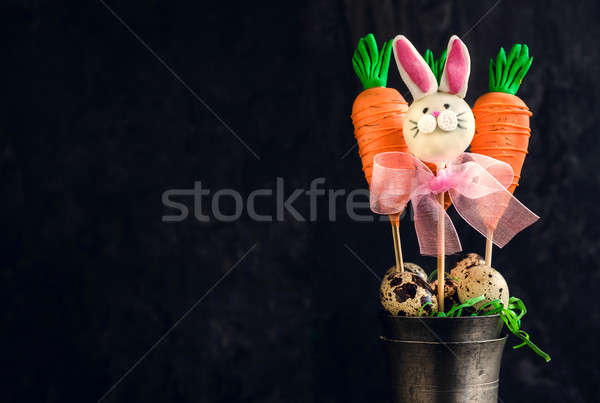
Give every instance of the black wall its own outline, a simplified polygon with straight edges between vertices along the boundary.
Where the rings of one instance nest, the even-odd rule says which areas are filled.
[[[314,177],[326,177],[326,188],[353,190],[365,186],[356,149],[343,158],[354,142],[350,113],[354,97],[361,91],[350,62],[358,37],[372,31],[380,41],[403,32],[419,48],[442,49],[451,34],[463,34],[473,61],[468,98],[471,103],[486,90],[488,60],[500,47],[525,41],[536,60],[519,93],[534,112],[530,150],[517,196],[543,218],[502,250],[495,250],[495,266],[505,275],[513,295],[523,298],[529,310],[523,325],[554,360],[548,364],[528,350],[506,349],[499,392],[504,402],[594,401],[599,376],[597,340],[600,320],[597,288],[600,283],[597,197],[600,178],[598,121],[600,13],[597,1],[502,1],[484,17],[495,1],[296,1],[292,2],[106,2],[157,55],[153,55],[101,2],[6,1],[0,8],[2,74],[0,166],[2,198],[2,302],[4,344],[2,402],[96,402],[117,383],[104,402],[387,402],[384,358],[378,343],[378,281],[347,248],[351,249],[379,276],[393,263],[389,223],[356,223],[347,217],[340,202],[336,223],[326,219],[327,199],[319,199],[319,219],[300,223],[288,214],[283,222],[256,223],[245,214],[237,222],[161,221],[175,210],[163,206],[160,195],[168,189],[193,188],[195,180],[213,191],[231,187],[246,195],[258,188],[274,189],[277,177],[284,178],[287,195],[296,187],[307,188]],[[418,257],[413,225],[405,219],[402,232],[406,257],[433,270],[435,259]],[[483,240],[452,214],[467,251],[483,251]],[[255,157],[202,103],[206,102],[259,157]],[[395,67],[391,65],[389,85],[406,92]],[[309,199],[301,197],[294,207],[306,214]],[[272,212],[274,202],[261,198],[260,211]],[[246,256],[216,287],[212,288],[246,252]],[[181,200],[193,210],[192,198]]]

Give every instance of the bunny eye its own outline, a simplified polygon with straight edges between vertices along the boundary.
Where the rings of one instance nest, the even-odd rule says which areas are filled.
[[[449,104],[445,104],[443,105],[445,109],[449,109],[450,105]]]
[[[424,114],[427,113],[428,109],[427,107],[423,109],[423,112]]]

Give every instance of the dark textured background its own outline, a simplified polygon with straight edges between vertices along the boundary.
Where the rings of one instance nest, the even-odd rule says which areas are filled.
[[[393,263],[389,225],[351,222],[341,210],[336,223],[326,222],[323,199],[318,222],[254,223],[246,216],[234,223],[201,223],[191,218],[181,223],[163,223],[160,217],[173,212],[160,203],[163,190],[192,187],[195,180],[214,190],[231,186],[245,194],[259,187],[274,188],[276,176],[285,178],[286,194],[322,175],[330,188],[365,188],[356,150],[341,158],[354,143],[349,113],[360,88],[349,63],[358,37],[373,31],[379,40],[404,32],[418,48],[442,49],[451,33],[464,34],[494,5],[494,1],[350,1],[172,3],[164,1],[108,2],[119,16],[262,157],[258,160],[99,2],[4,1],[0,7],[2,73],[0,167],[2,198],[2,256],[3,368],[1,402],[96,402],[247,251],[258,245],[104,400],[114,402],[385,402],[387,396],[383,357],[378,341],[378,282],[346,247],[350,247],[379,275]],[[506,349],[499,392],[505,402],[595,401],[599,375],[597,342],[600,319],[598,307],[598,227],[599,145],[598,125],[600,14],[598,2],[503,1],[465,37],[473,62],[468,100],[471,104],[486,89],[488,57],[517,41],[528,42],[536,61],[519,94],[534,111],[532,140],[518,197],[544,218],[495,255],[495,265],[508,279],[512,294],[523,298],[529,310],[524,326],[554,360],[548,365],[530,351]],[[431,269],[435,260],[417,257],[414,229],[404,224],[402,235],[407,256]],[[458,228],[467,250],[483,251],[483,240],[461,224]],[[406,92],[394,66],[390,67],[390,85]],[[307,198],[300,199],[296,207],[306,212]]]

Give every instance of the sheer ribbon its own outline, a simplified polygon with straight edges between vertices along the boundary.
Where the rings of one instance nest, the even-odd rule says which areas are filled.
[[[513,171],[510,165],[490,157],[472,153],[464,153],[455,161],[434,175],[426,165],[410,154],[399,152],[388,152],[375,155],[370,192],[370,207],[373,212],[388,215],[400,213],[410,200],[413,206],[415,226],[421,254],[428,255],[438,255],[439,249],[437,224],[441,215],[445,215],[444,226],[445,254],[451,254],[461,251],[460,240],[452,222],[438,200],[437,195],[443,192],[448,192],[454,206],[458,213],[466,222],[499,247],[506,245],[516,234],[540,218],[528,209],[506,190],[513,180]]]

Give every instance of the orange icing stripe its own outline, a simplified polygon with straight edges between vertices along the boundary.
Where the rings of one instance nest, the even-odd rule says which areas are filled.
[[[497,92],[484,94],[477,100],[472,110],[476,120],[476,128],[470,151],[476,153],[487,155],[510,164],[514,172],[514,176],[511,186],[507,189],[512,193],[518,185],[524,160],[528,149],[530,134],[530,117],[532,113],[524,102],[515,95]]]

